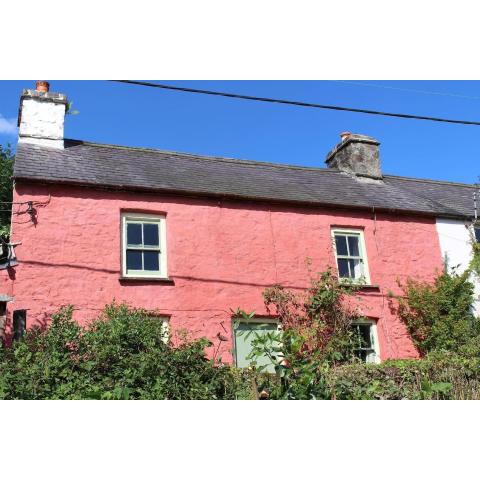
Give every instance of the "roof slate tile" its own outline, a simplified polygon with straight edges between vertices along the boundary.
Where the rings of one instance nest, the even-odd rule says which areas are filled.
[[[54,183],[69,183],[100,187],[173,192],[181,194],[219,196],[282,202],[288,202],[422,213],[437,216],[466,217],[471,218],[473,214],[473,185],[400,177],[385,175],[383,183],[367,183],[334,169],[302,167],[204,156],[130,147],[124,147],[69,140],[65,140],[65,149],[61,150],[25,143],[18,143],[14,172],[14,178]]]

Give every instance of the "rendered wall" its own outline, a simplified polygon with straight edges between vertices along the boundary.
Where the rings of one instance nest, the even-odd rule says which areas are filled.
[[[2,272],[2,292],[15,296],[15,301],[9,304],[9,313],[18,308],[28,308],[28,325],[47,321],[48,316],[60,306],[71,303],[77,308],[76,318],[82,322],[94,317],[103,306],[114,299],[136,306],[159,310],[161,314],[171,315],[171,328],[187,327],[195,335],[206,335],[214,341],[218,331],[230,339],[222,344],[223,359],[231,360],[232,336],[232,309],[239,307],[263,315],[267,314],[262,299],[262,289],[277,283],[296,289],[304,288],[308,282],[307,257],[311,260],[310,268],[314,273],[334,264],[330,232],[332,226],[364,228],[371,282],[381,288],[363,292],[360,307],[366,316],[377,318],[381,359],[415,357],[417,354],[403,325],[392,313],[389,307],[388,291],[399,293],[397,279],[404,280],[409,276],[429,280],[443,267],[434,219],[377,214],[376,219],[368,212],[299,207],[114,192],[69,187],[16,184],[14,202],[31,200],[46,203],[36,207],[37,212],[34,223],[21,205],[13,217],[13,240],[23,242],[16,250],[19,266]],[[166,214],[168,269],[174,285],[145,281],[120,281],[120,215],[122,210]]]
[[[41,145],[52,148],[64,148],[64,126],[66,106],[66,97],[59,94],[45,94],[48,96],[58,96],[59,100],[45,100],[44,96],[37,96],[40,94],[35,91],[27,91],[34,96],[26,97],[22,97],[21,114],[21,121],[19,127],[19,141]]]
[[[468,267],[473,255],[471,243],[472,239],[468,224],[463,221],[448,219],[437,219],[436,223],[442,255],[447,261],[447,265],[451,268],[458,266],[458,272],[461,273]],[[475,312],[480,315],[480,303],[478,300],[480,296],[480,284],[479,279],[472,276],[471,280],[475,285],[475,294],[477,298],[475,305]]]

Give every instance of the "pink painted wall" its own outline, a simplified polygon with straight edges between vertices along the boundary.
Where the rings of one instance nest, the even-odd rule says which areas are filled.
[[[222,344],[224,360],[231,360],[232,336],[231,309],[255,310],[258,315],[266,314],[262,299],[262,289],[276,283],[301,289],[307,285],[308,271],[305,258],[310,258],[313,273],[335,264],[330,235],[331,226],[364,227],[371,283],[380,286],[380,291],[363,292],[360,306],[364,314],[378,319],[378,334],[382,359],[416,357],[416,352],[401,322],[390,313],[387,295],[388,291],[399,292],[396,279],[404,280],[409,276],[429,280],[443,267],[434,219],[378,214],[375,222],[371,213],[364,212],[188,198],[121,192],[111,192],[73,187],[16,184],[13,201],[49,202],[37,208],[36,225],[25,212],[13,216],[13,241],[23,242],[16,250],[19,266],[1,273],[1,293],[13,295],[16,301],[9,304],[9,310],[28,308],[28,325],[45,321],[59,306],[71,303],[77,308],[76,317],[81,322],[93,318],[104,305],[114,299],[170,315],[171,329],[187,328],[196,335],[205,335],[213,340],[219,331],[230,339]],[[166,285],[149,281],[131,282],[120,280],[120,214],[123,209],[155,213],[166,212],[167,223],[168,273],[175,285]]]

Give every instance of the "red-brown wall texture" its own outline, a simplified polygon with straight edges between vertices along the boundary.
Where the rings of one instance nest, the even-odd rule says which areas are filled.
[[[391,313],[387,296],[389,291],[398,292],[397,279],[404,280],[409,276],[429,280],[443,267],[434,219],[377,213],[354,211],[178,197],[127,192],[104,191],[68,186],[46,186],[17,183],[13,201],[45,202],[36,207],[35,223],[27,213],[13,214],[13,241],[23,242],[16,249],[19,265],[2,272],[2,291],[16,298],[9,305],[10,314],[15,309],[28,308],[28,326],[43,321],[62,305],[74,304],[76,318],[82,322],[94,317],[103,306],[114,299],[170,315],[171,329],[187,328],[197,336],[205,335],[213,340],[219,331],[230,339],[223,343],[223,360],[231,359],[232,337],[232,309],[241,308],[259,315],[266,314],[262,298],[262,289],[277,283],[294,288],[303,288],[308,284],[309,268],[316,273],[335,263],[331,239],[331,226],[363,228],[371,280],[380,289],[362,292],[362,300],[359,304],[365,315],[378,319],[378,333],[381,359],[416,356],[416,352],[401,322]],[[120,281],[121,263],[120,215],[123,210],[166,214],[168,273],[174,284],[164,284],[152,281]],[[25,212],[25,206],[17,206],[16,211]]]

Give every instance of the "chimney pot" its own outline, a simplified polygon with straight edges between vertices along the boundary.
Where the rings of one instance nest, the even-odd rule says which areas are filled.
[[[49,82],[45,81],[37,81],[36,84],[36,90],[40,92],[49,92],[49,88],[50,86]]]
[[[347,140],[351,135],[351,132],[346,131],[341,133],[340,134],[341,140],[342,142]]]

